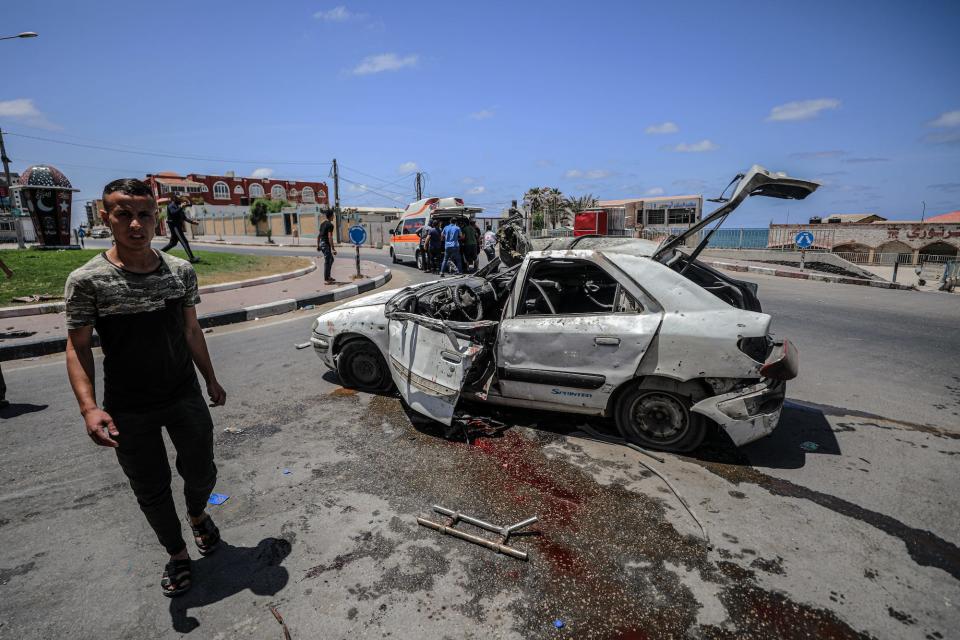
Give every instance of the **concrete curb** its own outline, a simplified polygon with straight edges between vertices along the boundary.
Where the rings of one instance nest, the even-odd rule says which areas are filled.
[[[913,286],[883,281],[876,281],[817,273],[802,273],[769,267],[762,267],[751,265],[745,265],[713,260],[702,260],[707,264],[714,267],[737,272],[749,272],[788,278],[812,280],[833,283],[848,284],[888,289],[909,290],[915,290]]]
[[[204,286],[199,288],[199,295],[214,293],[278,282],[302,276],[314,271],[318,268],[314,261],[309,266],[289,272],[245,280]],[[13,307],[0,307],[0,319],[64,312],[65,308],[65,302],[57,302]]]
[[[199,318],[200,327],[207,328],[218,327],[281,314],[301,309],[310,309],[316,306],[358,295],[383,286],[392,279],[392,272],[387,268],[382,275],[313,296],[286,299],[239,309],[223,311],[205,315]],[[0,362],[46,355],[64,352],[66,347],[66,337],[45,339],[27,342],[16,345],[0,346]],[[99,346],[99,337],[94,333],[93,346]]]

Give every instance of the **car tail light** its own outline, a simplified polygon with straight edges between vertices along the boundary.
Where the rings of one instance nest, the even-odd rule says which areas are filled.
[[[795,346],[788,340],[784,339],[781,343],[774,345],[774,349],[761,367],[759,371],[762,377],[778,380],[789,380],[795,378],[798,373],[798,352]]]

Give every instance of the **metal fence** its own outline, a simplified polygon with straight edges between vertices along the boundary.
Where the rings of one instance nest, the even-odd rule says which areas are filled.
[[[915,261],[913,253],[884,253],[876,252],[872,253],[866,252],[832,252],[837,256],[855,264],[880,265],[891,266],[895,264],[905,264],[909,265],[922,264],[944,264],[957,259],[952,256],[935,255],[919,253]]]

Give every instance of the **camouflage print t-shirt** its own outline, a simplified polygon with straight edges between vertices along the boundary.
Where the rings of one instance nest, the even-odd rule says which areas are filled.
[[[196,275],[189,262],[160,252],[160,266],[151,273],[134,273],[114,264],[102,253],[71,273],[66,282],[65,292],[67,327],[73,329],[92,325],[99,336],[104,356],[104,409],[115,412],[148,410],[161,407],[187,393],[199,392],[196,373],[184,333],[183,309],[200,302]]]

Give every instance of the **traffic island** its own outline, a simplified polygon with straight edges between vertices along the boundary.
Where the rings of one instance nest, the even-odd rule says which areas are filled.
[[[229,288],[233,283],[210,286],[216,291],[201,292],[201,303],[197,306],[201,327],[207,328],[239,323],[321,305],[355,296],[383,286],[392,278],[391,270],[375,262],[361,261],[361,271],[366,277],[362,281],[350,282],[350,276],[356,268],[352,260],[336,260],[332,273],[336,284],[326,285],[323,280],[322,271],[315,263],[308,265],[306,274],[286,280],[276,280],[251,286]],[[66,347],[66,326],[64,312],[5,319],[0,326],[0,362],[63,352]],[[94,344],[99,344],[95,333]]]

